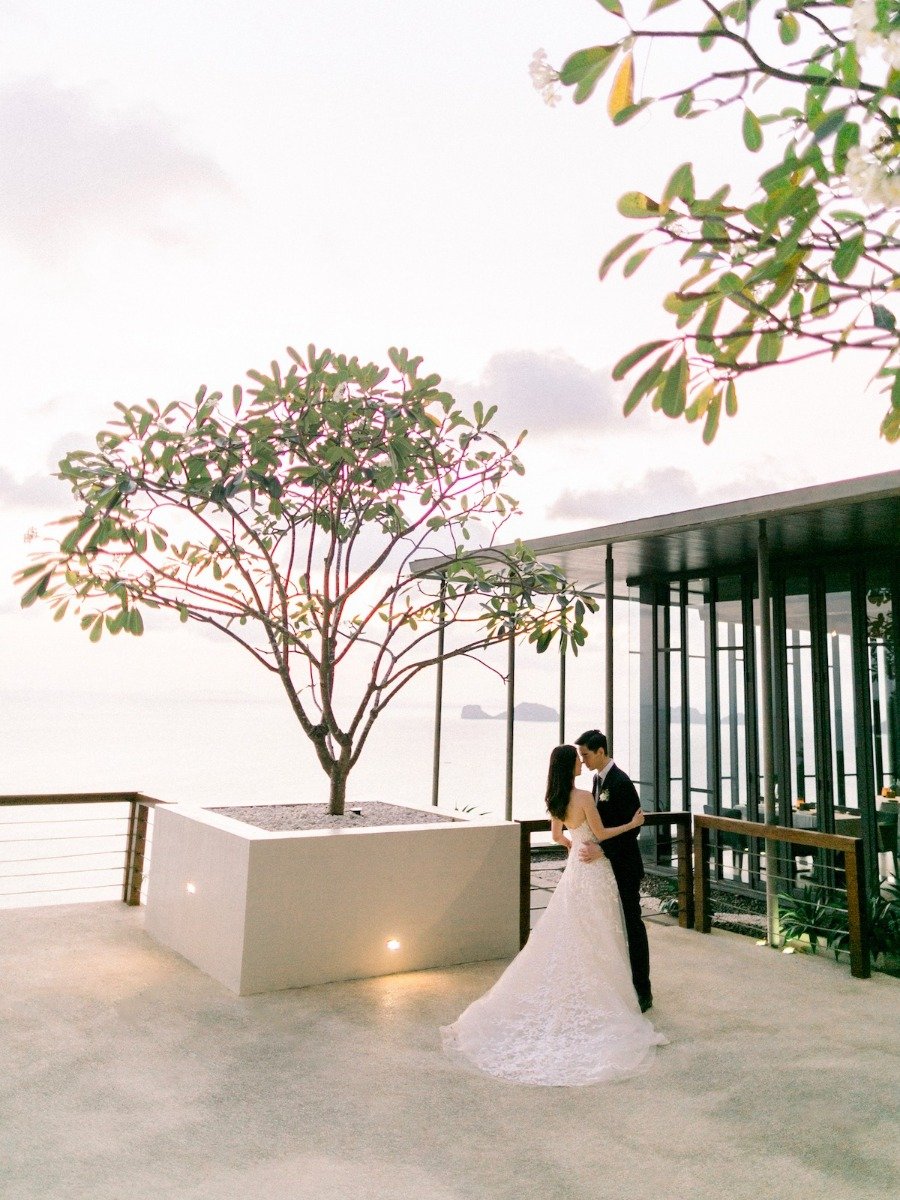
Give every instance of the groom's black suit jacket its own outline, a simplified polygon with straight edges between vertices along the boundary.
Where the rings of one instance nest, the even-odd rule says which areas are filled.
[[[601,786],[598,775],[594,777],[593,791],[602,823],[607,829],[629,823],[640,807],[639,797],[631,778],[613,762]],[[603,841],[602,848],[610,862],[619,887],[638,884],[645,874],[644,867],[638,844],[639,830],[635,829]],[[604,793],[609,793],[603,800],[599,797]]]

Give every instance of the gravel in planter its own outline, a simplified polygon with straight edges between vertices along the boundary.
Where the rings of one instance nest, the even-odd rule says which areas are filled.
[[[460,818],[378,802],[363,802],[348,805],[343,816],[330,815],[327,804],[264,805],[212,808],[207,810],[265,830],[276,832],[358,828],[382,826],[446,823]]]

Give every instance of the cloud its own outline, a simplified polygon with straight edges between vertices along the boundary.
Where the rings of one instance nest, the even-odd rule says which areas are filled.
[[[691,471],[677,467],[648,469],[635,483],[588,490],[565,489],[547,511],[547,517],[556,520],[577,520],[598,526],[682,511],[782,490],[785,485],[774,475],[768,479],[757,471],[702,491]]]
[[[65,483],[47,474],[34,474],[18,481],[6,468],[0,466],[0,506],[7,509],[14,508],[35,508],[61,510],[72,504],[71,491]]]
[[[66,482],[55,477],[60,460],[73,450],[93,448],[96,438],[81,431],[71,431],[55,438],[46,449],[46,471],[29,475],[22,479],[17,478],[8,468],[0,465],[0,507],[7,509],[53,509],[58,513],[71,511],[74,502],[70,487]]]
[[[179,240],[178,221],[171,218],[170,200],[228,192],[231,186],[218,164],[181,144],[176,132],[156,113],[113,115],[99,111],[87,91],[58,87],[46,79],[28,79],[0,93],[0,229],[40,253],[56,252],[83,234],[123,228],[155,242]]]
[[[700,491],[691,473],[681,468],[650,469],[635,485],[585,490],[565,489],[549,509],[547,515],[553,519],[583,520],[599,525],[659,514],[660,510],[673,511],[693,508],[702,503]]]
[[[486,406],[498,405],[497,426],[510,435],[524,428],[542,434],[570,433],[587,425],[595,427],[620,418],[618,403],[613,396],[608,374],[604,371],[592,370],[560,352],[542,353],[526,350],[500,352],[489,359],[480,382],[473,385],[448,386],[458,397],[470,403],[478,399]]]

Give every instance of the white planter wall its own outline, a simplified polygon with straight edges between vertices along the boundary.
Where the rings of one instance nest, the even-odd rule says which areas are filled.
[[[235,992],[246,994],[513,956],[519,948],[519,826],[492,818],[431,824],[322,831],[268,832],[209,811],[162,805],[155,810],[146,931]],[[387,949],[391,938],[400,942],[399,950]]]

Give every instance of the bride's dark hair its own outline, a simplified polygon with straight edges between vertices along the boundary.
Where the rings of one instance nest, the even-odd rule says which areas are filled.
[[[564,744],[557,747],[551,752],[545,797],[547,809],[552,816],[560,820],[564,819],[570,797],[574,784],[574,775],[577,756],[576,746]]]

